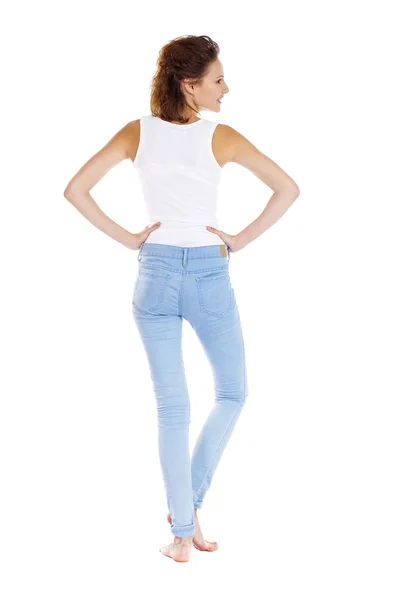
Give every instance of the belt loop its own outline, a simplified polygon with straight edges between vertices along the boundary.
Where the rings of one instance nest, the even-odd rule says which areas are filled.
[[[188,249],[186,248],[184,248],[183,253],[183,261],[182,263],[185,268],[187,264],[187,257]]]
[[[229,263],[230,259],[230,249],[228,245],[227,247],[228,261]]]
[[[140,263],[141,260],[141,255],[143,247],[144,242],[143,242],[140,247],[139,250],[138,254],[137,259]]]

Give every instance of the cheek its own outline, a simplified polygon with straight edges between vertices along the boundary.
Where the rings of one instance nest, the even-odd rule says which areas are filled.
[[[209,90],[204,90],[202,94],[201,95],[201,101],[206,104],[207,103],[213,102],[214,99],[215,101],[215,93],[213,90],[207,89]]]

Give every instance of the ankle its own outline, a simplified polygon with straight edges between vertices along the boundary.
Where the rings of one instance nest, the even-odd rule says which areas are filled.
[[[195,536],[184,537],[174,536],[174,542],[179,543],[191,543],[194,537]]]

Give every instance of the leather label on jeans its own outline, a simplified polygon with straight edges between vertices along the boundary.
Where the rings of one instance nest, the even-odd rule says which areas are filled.
[[[221,256],[225,257],[227,256],[226,247],[223,243],[221,246],[220,244],[220,250]]]

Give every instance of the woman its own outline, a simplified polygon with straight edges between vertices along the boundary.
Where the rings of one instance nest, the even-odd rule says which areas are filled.
[[[182,36],[169,42],[161,49],[151,88],[151,113],[128,123],[96,154],[80,169],[67,186],[64,195],[94,225],[130,249],[138,249],[138,271],[132,299],[133,316],[147,355],[157,405],[159,454],[169,511],[168,518],[175,541],[160,549],[164,555],[181,562],[189,561],[192,545],[201,550],[215,551],[218,544],[204,540],[197,515],[248,394],[244,346],[238,307],[229,274],[230,255],[244,248],[280,218],[299,195],[297,184],[280,168],[233,128],[200,118],[198,113],[203,110],[220,112],[222,100],[229,89],[225,81],[218,45],[207,36]],[[105,216],[88,192],[111,168],[128,157],[138,170],[149,217],[153,224],[135,235],[127,231]],[[232,161],[248,169],[275,192],[259,217],[237,234],[229,234],[219,229],[216,216],[218,186],[223,166]],[[182,329],[183,317],[191,324],[199,338],[214,373],[215,404],[202,430],[190,460],[188,442],[190,418],[190,406],[182,355]]]

